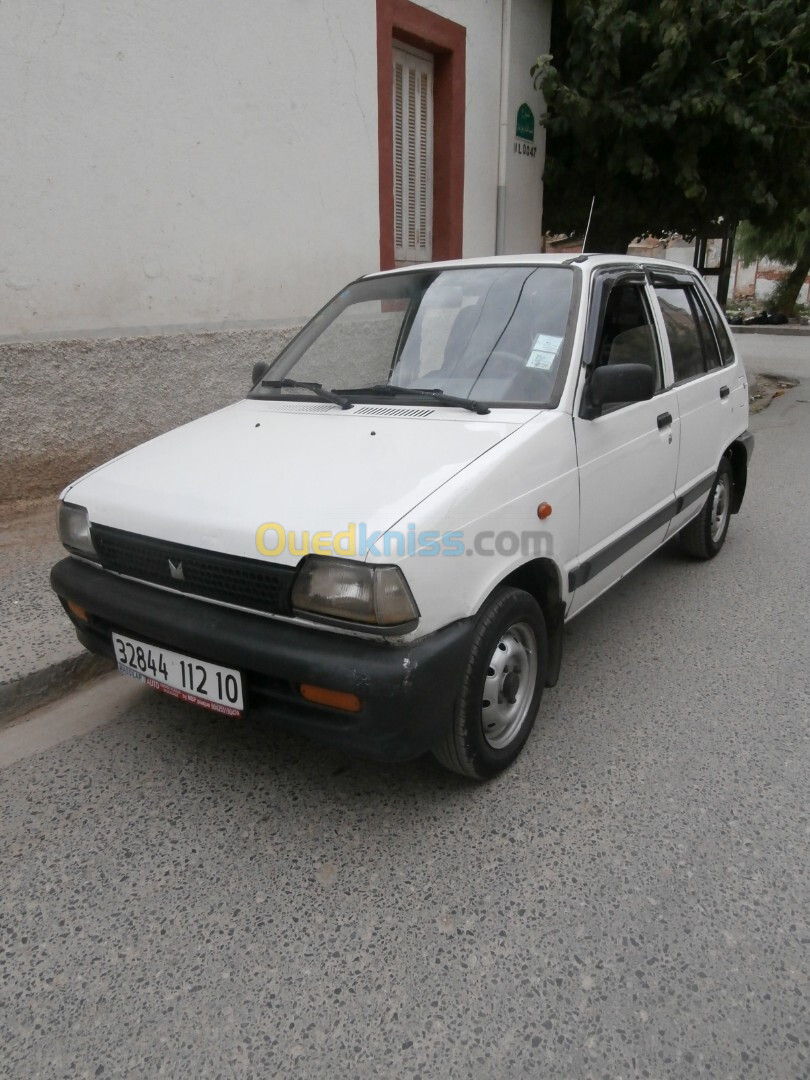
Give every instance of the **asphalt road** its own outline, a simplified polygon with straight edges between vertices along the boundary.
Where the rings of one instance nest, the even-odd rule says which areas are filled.
[[[746,503],[718,560],[700,565],[666,548],[568,627],[563,679],[548,695],[531,740],[513,770],[488,786],[466,783],[425,759],[400,768],[359,762],[249,720],[234,723],[144,692],[117,677],[0,736],[0,1075],[10,1077],[516,1077],[806,1077],[810,1075],[810,799],[810,573],[807,555],[810,394],[800,386],[753,419],[757,442]]]
[[[748,371],[752,374],[777,374],[810,381],[810,329],[803,332],[791,334],[761,333],[741,333],[734,336],[735,343],[739,350]]]

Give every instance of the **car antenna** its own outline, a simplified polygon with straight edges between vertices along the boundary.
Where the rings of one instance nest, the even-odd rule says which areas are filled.
[[[593,194],[588,220],[586,227],[584,239],[583,240],[582,253],[585,254],[587,250],[587,241],[595,203],[595,194]]]

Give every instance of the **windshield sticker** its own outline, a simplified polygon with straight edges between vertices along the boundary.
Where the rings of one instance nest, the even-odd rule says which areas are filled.
[[[549,370],[553,365],[563,338],[559,336],[540,334],[535,337],[530,355],[526,363],[526,368]]]

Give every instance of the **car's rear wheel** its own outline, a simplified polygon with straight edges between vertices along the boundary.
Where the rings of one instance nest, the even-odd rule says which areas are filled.
[[[724,457],[721,462],[709,495],[699,514],[679,532],[679,541],[683,550],[694,557],[707,560],[718,554],[725,541],[730,521],[733,486],[733,473],[728,459]]]
[[[433,750],[436,760],[451,770],[476,779],[487,779],[499,773],[515,760],[529,736],[539,708],[546,673],[547,643],[545,619],[537,602],[523,590],[505,586],[493,593],[479,614],[469,658],[460,686],[451,730]]]

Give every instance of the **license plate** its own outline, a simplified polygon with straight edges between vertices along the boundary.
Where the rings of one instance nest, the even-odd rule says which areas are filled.
[[[239,716],[243,709],[242,679],[239,671],[210,663],[160,647],[153,646],[113,632],[112,639],[119,671],[171,696],[229,716]]]

